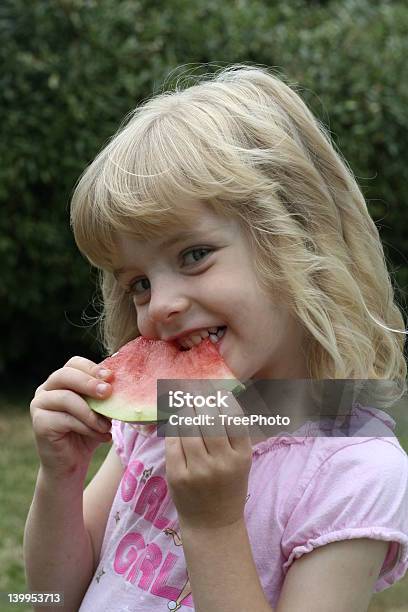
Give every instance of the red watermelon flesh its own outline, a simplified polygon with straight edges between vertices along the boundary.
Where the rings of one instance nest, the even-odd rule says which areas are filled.
[[[214,344],[207,337],[199,345],[183,351],[173,342],[154,340],[140,336],[124,345],[120,350],[104,360],[100,365],[113,371],[112,392],[109,398],[102,400],[86,397],[90,408],[101,414],[113,419],[135,423],[154,423],[161,419],[157,411],[157,379],[215,379],[223,383],[218,388],[235,392],[246,388],[233,375],[225,363]]]

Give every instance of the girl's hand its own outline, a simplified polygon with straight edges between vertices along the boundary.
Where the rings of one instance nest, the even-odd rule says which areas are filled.
[[[171,496],[178,512],[181,527],[215,528],[233,524],[243,518],[247,494],[248,478],[252,461],[252,447],[247,427],[242,425],[222,425],[219,413],[234,416],[243,416],[242,410],[232,393],[228,393],[227,408],[187,408],[179,412],[178,416],[195,416],[201,414],[208,414],[213,424],[184,426],[188,436],[183,437],[179,435],[183,427],[178,426],[178,434],[172,436],[167,435],[165,440],[166,454],[166,474]]]
[[[72,475],[76,470],[87,470],[94,451],[99,444],[110,440],[111,422],[106,418],[93,412],[81,395],[86,395],[105,400],[113,389],[109,383],[101,394],[97,388],[98,383],[113,379],[112,371],[101,379],[98,375],[99,365],[85,358],[76,356],[71,358],[62,368],[52,373],[46,381],[38,387],[30,406],[30,410],[37,448],[42,468],[54,476]]]

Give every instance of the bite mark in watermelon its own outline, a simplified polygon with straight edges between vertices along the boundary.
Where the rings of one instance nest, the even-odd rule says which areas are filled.
[[[207,337],[199,345],[183,351],[173,342],[154,340],[140,336],[122,347],[115,353],[103,361],[100,365],[113,371],[112,392],[109,398],[100,400],[89,397],[85,398],[91,409],[109,418],[134,423],[154,423],[162,420],[157,411],[157,379],[214,379],[222,381],[222,389],[237,393],[246,387],[236,379],[223,360],[216,347]]]

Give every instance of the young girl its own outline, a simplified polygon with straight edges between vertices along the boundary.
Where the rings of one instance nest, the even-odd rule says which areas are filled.
[[[237,379],[386,379],[392,382],[391,402],[405,392],[404,320],[394,298],[379,236],[356,182],[324,130],[294,90],[264,68],[236,64],[185,89],[159,94],[138,107],[80,178],[72,200],[72,223],[78,247],[99,270],[104,307],[101,327],[107,355],[137,336],[176,341],[186,348],[201,341],[212,327],[226,327],[217,348]],[[91,412],[82,396],[109,397],[114,374],[77,355],[55,372],[37,389],[30,409],[41,466],[23,540],[29,590],[64,592],[64,610],[128,612],[196,609],[200,612],[366,611],[373,591],[381,591],[403,577],[408,567],[408,458],[390,429],[385,437],[321,437],[284,434],[253,442],[248,435],[209,437],[198,430],[195,436],[159,437],[156,429],[106,419]],[[114,443],[98,473],[83,492],[85,478],[94,449],[111,436]]]

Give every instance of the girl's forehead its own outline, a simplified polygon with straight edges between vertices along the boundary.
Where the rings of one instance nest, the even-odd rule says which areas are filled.
[[[175,246],[189,243],[202,244],[214,242],[225,243],[231,243],[238,238],[240,232],[237,220],[201,210],[186,218],[180,219],[179,223],[159,226],[160,231],[155,231],[149,235],[143,235],[138,232],[116,232],[116,242],[114,272],[116,277],[126,266],[126,260],[142,260],[150,254],[163,253]]]
[[[237,222],[231,219],[227,220],[216,216],[206,217],[201,214],[190,220],[169,225],[164,225],[160,227],[160,231],[155,231],[149,235],[144,235],[137,232],[117,232],[117,238],[116,243],[120,247],[167,249],[179,242],[209,239],[214,238],[219,239],[223,237],[226,238],[237,233]]]

